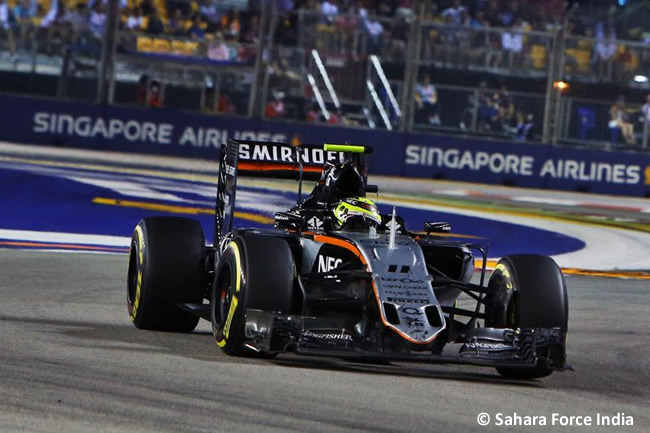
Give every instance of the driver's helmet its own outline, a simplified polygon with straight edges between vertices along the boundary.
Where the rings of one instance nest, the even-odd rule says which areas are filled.
[[[344,227],[351,228],[359,227],[357,228],[368,227],[372,226],[377,228],[381,223],[381,216],[378,211],[377,207],[373,201],[364,197],[352,197],[341,200],[334,209],[334,218],[335,226],[339,229]]]

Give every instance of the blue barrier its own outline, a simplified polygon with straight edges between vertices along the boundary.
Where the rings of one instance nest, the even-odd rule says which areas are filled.
[[[17,142],[122,151],[199,157],[217,160],[217,149],[226,138],[291,142],[297,140],[310,143],[345,142],[373,145],[375,152],[371,158],[371,171],[376,174],[444,179],[635,196],[650,196],[650,155],[641,153],[588,150],[517,142],[507,142],[439,136],[417,133],[392,132],[232,117],[203,115],[172,110],[69,102],[13,96],[0,95],[0,139]]]

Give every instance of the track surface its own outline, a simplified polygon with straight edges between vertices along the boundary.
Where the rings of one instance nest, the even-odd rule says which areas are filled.
[[[650,427],[649,400],[648,340],[650,295],[647,281],[568,277],[571,310],[568,352],[575,372],[556,373],[544,380],[521,383],[502,380],[490,369],[426,365],[369,366],[339,361],[289,356],[270,361],[230,358],[218,352],[205,322],[191,335],[138,331],[130,324],[125,306],[124,279],[127,257],[123,255],[67,254],[0,249],[0,431],[171,431],[275,431],[279,432],[364,431],[380,432],[567,431],[647,432]],[[634,418],[634,427],[478,427],[476,419],[479,412],[527,415],[563,415],[614,415],[620,411]]]

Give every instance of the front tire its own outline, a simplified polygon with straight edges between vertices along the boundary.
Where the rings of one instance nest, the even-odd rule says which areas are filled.
[[[127,284],[127,303],[129,316],[136,327],[142,329],[181,332],[191,332],[197,325],[199,317],[185,311],[175,304],[180,303],[202,303],[204,291],[204,281],[205,239],[200,225],[196,220],[174,217],[151,217],[142,219],[135,228],[131,244]]]
[[[565,281],[560,269],[553,259],[547,256],[527,254],[507,256],[500,260],[491,276],[488,284],[489,294],[486,299],[487,326],[498,328],[560,328],[565,336],[568,329],[568,298]],[[549,375],[554,371],[546,365],[538,365],[535,369],[497,368],[498,372],[505,377],[517,379],[531,379],[544,377]]]
[[[244,347],[246,314],[247,309],[255,309],[271,312],[290,313],[293,301],[293,289],[296,272],[292,254],[287,242],[277,237],[252,234],[244,234],[230,243],[222,255],[216,268],[211,300],[211,310],[213,334],[218,347],[228,355],[244,355],[252,352]]]

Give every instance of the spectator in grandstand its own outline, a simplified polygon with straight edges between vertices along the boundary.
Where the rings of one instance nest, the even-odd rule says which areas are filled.
[[[508,9],[500,15],[500,26],[505,27],[510,27],[516,23],[518,19],[522,18],[521,16],[520,5],[518,1],[511,1]]]
[[[372,11],[375,15],[370,16],[364,20],[364,26],[366,33],[367,31],[368,39],[367,54],[378,54],[381,48],[381,36],[384,30],[383,25],[376,16],[376,11]]]
[[[462,24],[462,15],[464,11],[467,15],[467,9],[462,5],[460,0],[454,0],[450,7],[442,11],[442,17],[445,18],[449,17],[450,19],[448,22],[449,24],[458,25]]]
[[[11,58],[15,63],[18,59],[16,53],[16,49],[13,31],[13,20],[10,8],[7,0],[0,0],[0,37],[6,36],[8,46]]]
[[[620,130],[622,133],[626,143],[629,145],[634,145],[636,141],[634,134],[634,126],[630,119],[630,114],[635,111],[626,107],[624,96],[620,95],[617,100],[610,108],[610,121],[608,125],[612,133],[613,141],[614,143],[617,136],[616,130]]]
[[[216,0],[203,0],[199,8],[199,12],[207,22],[208,26],[207,31],[210,32],[214,32],[219,26],[221,17],[217,10]]]
[[[160,82],[154,80],[150,81],[146,99],[146,105],[153,108],[162,108],[162,103],[161,86]]]
[[[274,119],[281,118],[285,116],[285,108],[284,104],[283,99],[285,95],[283,91],[274,91],[272,92],[273,96],[272,100],[267,103],[265,111],[265,117],[268,119]]]
[[[140,7],[134,7],[127,10],[125,25],[126,29],[138,31],[142,29],[144,22],[144,20],[142,16],[142,12]]]
[[[147,25],[146,32],[153,35],[159,35],[165,33],[165,27],[163,22],[160,16],[160,13],[157,8],[154,7],[151,11]]]
[[[186,27],[187,21],[183,15],[182,9],[177,8],[172,12],[172,17],[169,21],[167,29],[167,33],[176,36],[184,36],[186,33]]]
[[[25,47],[25,43],[31,33],[33,28],[32,23],[33,20],[36,16],[36,2],[32,2],[31,0],[20,0],[13,9],[13,18],[19,31],[19,45],[23,50]]]
[[[501,36],[502,40],[501,42],[504,53],[507,59],[508,67],[512,68],[516,60],[522,59],[523,47],[523,37],[522,33],[524,24],[521,18],[519,16],[512,27],[508,30],[503,32]]]
[[[66,10],[61,20],[63,25],[67,27],[70,33],[69,36],[74,42],[79,36],[84,36],[89,30],[89,11],[86,3],[78,2],[75,8]]]
[[[190,26],[187,31],[187,35],[192,38],[197,39],[203,39],[205,36],[205,32],[203,28],[204,26],[201,19],[201,15],[196,14],[192,20]]]
[[[337,4],[337,0],[323,0],[321,4],[321,8],[320,9],[322,14],[327,17],[327,19],[331,22],[335,16],[339,15],[339,9]]]
[[[513,131],[513,138],[518,141],[526,141],[531,139],[533,134],[534,122],[534,116],[530,113],[525,116],[523,112],[519,111],[516,113],[517,122],[516,126]]]
[[[598,68],[602,70],[607,62],[613,60],[617,50],[617,46],[615,36],[611,30],[607,27],[604,31],[602,37],[596,36],[596,46],[593,61]]]
[[[496,129],[499,123],[499,106],[497,100],[497,95],[487,89],[487,84],[483,82],[479,84],[478,103],[478,129],[482,131],[492,130]]]
[[[425,74],[423,77],[421,83],[416,84],[415,95],[416,110],[415,115],[415,121],[420,124],[427,123],[433,125],[440,125],[438,95],[429,75]]]
[[[228,47],[225,42],[224,35],[220,32],[216,32],[214,41],[211,41],[209,45],[207,54],[209,59],[213,60],[224,61],[230,60],[230,51]]]
[[[309,107],[306,112],[305,118],[306,122],[311,123],[315,123],[319,122],[321,115],[321,111],[317,103],[315,102],[314,102],[309,105]]]
[[[239,12],[231,9],[226,15],[222,16],[221,23],[222,30],[225,34],[225,38],[233,37],[231,38],[237,39],[239,38],[241,29],[241,23],[240,16]]]
[[[100,1],[96,1],[92,8],[89,18],[89,23],[91,32],[98,38],[101,39],[104,34],[104,27],[106,20],[106,9],[104,4]]]

